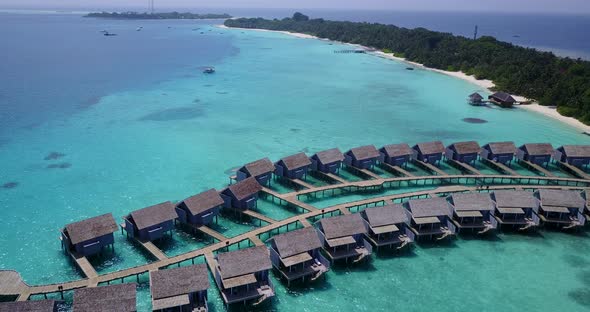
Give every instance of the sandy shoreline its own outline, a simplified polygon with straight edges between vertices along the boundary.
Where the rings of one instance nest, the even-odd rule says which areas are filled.
[[[454,77],[466,81],[479,87],[490,93],[494,93],[490,89],[496,85],[490,80],[478,80],[473,76],[468,75],[462,72],[453,72],[437,69],[425,67],[424,65],[414,62],[379,51],[370,52],[370,54],[380,57],[409,64],[427,70]],[[546,117],[562,122],[578,129],[583,132],[590,133],[590,126],[583,123],[574,118],[561,115],[557,111],[555,107],[547,106],[542,106],[534,102],[532,104],[515,106],[518,109],[524,109],[528,111],[544,115]],[[255,31],[272,32],[280,33],[304,39],[309,39],[328,40],[307,34],[289,32],[287,31],[277,31],[262,29],[238,28],[233,27],[230,29],[235,29]],[[512,96],[519,102],[528,101],[526,97],[515,95]],[[338,42],[339,43],[354,46],[365,49],[369,49],[361,45]],[[218,25],[218,27],[228,29],[230,28],[224,25]]]

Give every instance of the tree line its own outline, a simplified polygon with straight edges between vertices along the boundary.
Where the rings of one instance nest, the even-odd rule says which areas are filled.
[[[229,27],[252,28],[304,33],[327,39],[366,46],[392,53],[411,61],[421,63],[428,67],[450,71],[461,71],[480,79],[488,79],[493,81],[497,88],[510,93],[522,95],[536,100],[542,105],[557,105],[560,114],[574,117],[586,124],[590,124],[590,62],[584,60],[558,57],[550,52],[544,52],[503,42],[489,36],[484,36],[475,40],[447,33],[432,31],[422,28],[410,29],[376,23],[335,21],[321,19],[312,19],[300,13],[295,13],[293,17],[281,19],[243,18],[226,20],[225,25]]]

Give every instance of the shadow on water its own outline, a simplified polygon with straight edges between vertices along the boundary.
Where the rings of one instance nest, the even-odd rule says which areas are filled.
[[[71,163],[65,162],[64,163],[52,164],[46,166],[47,169],[66,169],[71,167],[72,165]]]
[[[568,294],[569,298],[579,304],[587,308],[590,308],[590,290],[585,288],[579,288],[568,292]]]
[[[477,118],[464,118],[461,120],[467,123],[476,124],[480,124],[487,123],[488,121],[483,119]]]
[[[501,242],[504,240],[496,233],[487,233],[482,235],[474,232],[462,232],[459,234],[461,240],[469,241],[496,242]]]
[[[396,247],[391,248],[387,247],[382,247],[377,251],[374,247],[373,252],[373,256],[381,260],[386,260],[398,258],[414,258],[418,256],[414,251],[415,247],[413,244],[410,248],[407,247],[401,250],[397,250]]]
[[[184,120],[188,120],[203,117],[205,114],[201,107],[195,106],[189,106],[185,107],[172,108],[163,110],[151,113],[144,116],[139,119],[141,121],[167,121]]]
[[[0,186],[4,189],[12,189],[16,188],[19,184],[18,182],[12,181],[10,182],[5,183]]]
[[[50,152],[45,158],[44,156],[44,160],[56,160],[65,157],[66,155],[65,153],[55,152]]]

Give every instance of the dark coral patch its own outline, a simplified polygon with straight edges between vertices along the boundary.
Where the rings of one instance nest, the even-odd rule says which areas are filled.
[[[203,110],[199,107],[192,106],[188,107],[183,107],[167,109],[152,113],[144,116],[139,119],[141,121],[166,121],[185,120],[194,119],[203,116],[204,114]]]
[[[3,183],[2,188],[7,189],[11,189],[15,188],[20,184],[17,182],[9,182],[4,184]]]
[[[45,168],[52,169],[64,169],[69,168],[73,165],[70,163],[64,162],[66,163],[52,164],[49,165]]]
[[[569,292],[568,295],[570,298],[579,304],[586,307],[590,307],[590,290],[589,290],[582,288],[580,288]]]
[[[461,120],[468,123],[477,124],[487,123],[488,121],[483,119],[475,118],[465,118]]]
[[[58,152],[51,152],[43,159],[46,160],[56,160],[61,158],[65,156],[66,156],[66,154]]]

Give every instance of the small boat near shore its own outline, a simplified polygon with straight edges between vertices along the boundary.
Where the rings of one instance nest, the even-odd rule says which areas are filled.
[[[203,72],[203,73],[207,74],[211,74],[215,73],[215,68],[211,67],[208,67],[204,69]]]

